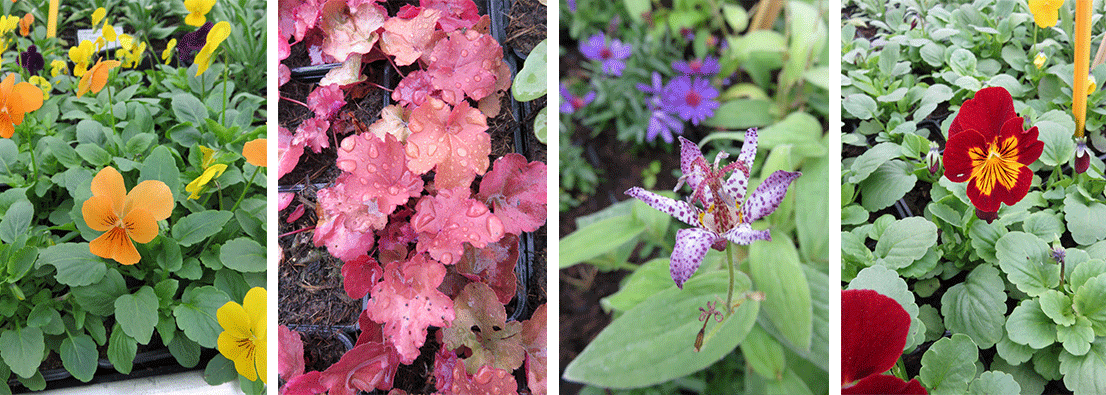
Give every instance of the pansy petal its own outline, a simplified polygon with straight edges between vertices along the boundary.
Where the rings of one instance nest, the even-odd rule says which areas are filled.
[[[260,138],[244,143],[242,155],[246,158],[247,162],[255,166],[263,167],[267,165],[266,160],[266,147],[267,139],[263,138]]]
[[[255,350],[261,350],[256,352],[254,360],[258,375],[262,383],[266,383],[267,360],[266,343],[263,337],[254,341]]]
[[[698,210],[689,203],[665,197],[645,190],[639,187],[634,187],[624,192],[629,196],[639,199],[654,209],[664,212],[690,225],[696,226],[700,226],[698,216]]]
[[[122,212],[126,191],[122,175],[113,167],[108,166],[99,171],[92,181],[91,186],[91,190],[94,196],[102,196],[112,202],[114,211],[118,213]]]
[[[705,255],[718,236],[712,232],[699,228],[688,228],[677,231],[676,240],[670,263],[670,273],[677,286],[682,289],[682,285],[699,267]]]
[[[975,130],[985,135],[995,136],[1001,131],[1004,121],[1017,116],[1013,106],[1011,95],[1004,87],[988,87],[978,91],[973,98],[964,102],[949,129],[949,139],[963,131],[970,130]]]
[[[132,265],[138,262],[141,258],[130,239],[126,236],[126,231],[121,228],[112,228],[90,243],[90,251],[94,254],[104,258],[113,259],[122,264],[127,265]]]
[[[1003,127],[1002,137],[1013,136],[1017,136],[1018,142],[1018,162],[1027,166],[1038,160],[1043,152],[1044,143],[1038,139],[1039,133],[1035,125],[1028,130],[1023,130],[1023,122],[1021,117],[1016,117],[1007,121]]]
[[[916,377],[908,382],[904,381],[897,377],[889,375],[872,375],[861,380],[854,385],[849,387],[843,387],[841,391],[842,395],[849,395],[853,394],[860,395],[866,394],[911,395],[927,395],[926,390],[921,386]]]
[[[743,207],[744,219],[744,223],[750,223],[759,219],[766,215],[775,211],[786,195],[789,184],[802,174],[799,172],[790,172],[781,170],[777,170],[763,181],[748,198]]]
[[[122,212],[126,213],[135,208],[142,208],[149,212],[154,220],[160,220],[168,218],[171,214],[174,206],[174,202],[171,191],[165,183],[155,180],[148,180],[140,183],[136,186],[127,194]]]
[[[683,137],[678,137],[681,144],[681,171],[685,182],[694,190],[704,177],[703,169],[692,164],[697,161],[703,165],[707,165],[705,159],[701,152],[700,148],[694,143]]]
[[[751,244],[755,241],[762,240],[767,241],[771,240],[770,232],[767,230],[754,230],[748,223],[743,223],[735,226],[723,234],[722,237],[736,244],[745,245]]]
[[[0,114],[0,137],[5,138],[10,138],[14,133],[14,126],[12,120],[5,114]]]
[[[973,130],[957,134],[948,139],[942,159],[945,169],[944,174],[950,181],[957,182],[962,182],[966,181],[970,178],[972,169],[973,162],[969,154],[969,150],[976,148],[986,151],[988,142],[979,132]]]
[[[266,317],[266,301],[267,293],[265,289],[260,287],[253,287],[246,294],[243,301],[243,307],[247,312],[251,323],[255,323],[264,322]],[[256,333],[254,334],[260,336],[262,333]],[[264,328],[264,324],[259,327]],[[255,324],[255,333],[257,327]]]
[[[252,337],[252,326],[250,325],[248,313],[243,306],[235,302],[229,302],[217,309],[216,316],[219,325],[224,329],[224,333],[228,333],[231,337],[241,339]],[[225,355],[228,353],[222,351],[222,346],[220,350]]]
[[[841,375],[843,383],[851,383],[860,379],[889,370],[896,362],[902,354],[911,323],[910,315],[893,299],[872,290],[842,290],[841,299],[842,312],[841,335]]]
[[[128,213],[124,219],[125,228],[127,229],[127,234],[133,241],[144,244],[149,242],[155,238],[158,234],[159,230],[157,222],[145,208],[135,208]]]
[[[113,208],[113,202],[109,199],[103,196],[93,196],[84,202],[82,206],[82,216],[87,226],[96,231],[106,231],[115,227],[118,218]]]
[[[21,82],[12,87],[12,95],[8,97],[8,110],[20,116],[19,122],[13,121],[16,125],[21,123],[23,113],[38,110],[43,104],[43,97],[42,90],[30,83],[26,82]]]

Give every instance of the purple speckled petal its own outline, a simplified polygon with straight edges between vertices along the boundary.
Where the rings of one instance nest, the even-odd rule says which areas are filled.
[[[738,158],[738,162],[743,162],[748,169],[751,169],[756,156],[757,148],[758,131],[755,127],[747,130],[745,136],[744,143]]]
[[[719,235],[701,228],[688,228],[679,230],[676,236],[676,240],[670,263],[670,273],[677,286],[682,289],[682,285],[699,267],[705,255]]]
[[[704,178],[704,174],[701,168],[697,166],[693,168],[692,163],[699,161],[706,165],[705,159],[701,151],[697,145],[683,137],[678,137],[681,144],[681,172],[685,181],[693,191]]]
[[[665,197],[645,190],[639,187],[634,187],[624,192],[629,196],[639,199],[651,207],[668,214],[692,226],[699,226],[698,215],[698,210],[685,201],[681,201]]]
[[[731,174],[729,178],[722,186],[725,192],[732,196],[736,201],[740,202],[744,201],[744,197],[748,184],[748,179],[743,172],[739,170],[735,170]]]
[[[771,240],[770,233],[768,230],[754,230],[748,223],[742,223],[726,232],[722,235],[725,239],[736,244],[744,245],[748,245],[758,240]]]
[[[791,182],[802,174],[799,172],[790,172],[778,170],[763,181],[749,197],[743,207],[745,223],[750,223],[759,219],[766,215],[775,211],[785,196],[788,188]]]

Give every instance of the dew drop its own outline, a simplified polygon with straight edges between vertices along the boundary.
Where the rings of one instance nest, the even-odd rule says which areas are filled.
[[[435,110],[440,110],[444,108],[445,104],[444,102],[436,100],[432,100],[431,103],[431,107]],[[448,92],[451,93],[453,92]]]
[[[467,156],[467,151],[463,148],[457,148],[456,153],[460,156]]]
[[[377,171],[377,167],[376,166],[372,164],[368,164],[366,167],[366,170],[370,173],[374,173]]]
[[[487,227],[492,239],[497,239],[502,237],[504,231],[504,227],[501,221],[498,217],[494,216],[490,216],[488,222]]]
[[[431,156],[435,155],[437,150],[438,145],[431,145],[428,149],[428,150],[427,154]]]
[[[418,145],[411,141],[408,141],[407,146],[405,151],[409,157],[418,157],[419,155],[419,149]]]
[[[474,82],[480,82],[482,80],[481,76],[477,75],[472,78]]]
[[[408,127],[412,133],[417,133],[422,131],[424,126],[420,123],[415,122],[411,122],[408,126]]]
[[[344,171],[349,172],[354,172],[356,169],[356,161],[351,159],[341,159],[337,161],[337,166]]]
[[[482,204],[471,204],[466,214],[470,217],[478,217],[483,215],[487,213],[488,211],[487,207]]]
[[[378,147],[374,144],[370,144],[369,147],[368,152],[368,156],[373,159],[378,158],[379,154]]]
[[[397,186],[392,186],[390,187],[389,188],[389,194],[394,196],[399,194],[400,190]]]
[[[451,264],[453,261],[453,257],[452,253],[446,252],[442,254],[441,263],[447,265]]]
[[[461,89],[462,87],[462,86],[461,82],[457,82],[455,85],[455,86],[457,89]]]
[[[467,50],[462,50],[460,54],[461,54],[461,57],[467,57],[469,55],[469,51]]]

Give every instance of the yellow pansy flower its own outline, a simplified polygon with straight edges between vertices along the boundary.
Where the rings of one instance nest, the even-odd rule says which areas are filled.
[[[50,62],[51,68],[51,73],[52,77],[56,77],[60,74],[64,74],[68,73],[68,67],[66,62],[60,59],[56,59]]]
[[[220,325],[224,330],[217,339],[217,348],[222,355],[233,362],[238,373],[247,379],[254,381],[260,379],[264,384],[266,380],[266,345],[267,341],[266,330],[266,303],[267,293],[264,288],[254,287],[249,290],[245,296],[242,305],[232,301],[228,302],[217,310],[217,319]]]
[[[101,7],[95,10],[92,14],[91,19],[93,27],[94,26],[98,25],[104,18],[106,16],[106,12],[105,8]]]
[[[175,48],[177,44],[177,40],[174,38],[168,42],[166,47],[161,54],[161,58],[167,66],[170,61],[172,52]]]
[[[1064,4],[1064,0],[1028,0],[1028,5],[1031,12],[1038,27],[1043,28],[1047,28],[1056,25],[1058,18],[1058,9]]]
[[[36,75],[29,78],[28,82],[38,87],[42,90],[43,96],[43,101],[48,100],[50,96],[49,93],[52,89],[52,84],[43,77]]]
[[[184,0],[184,4],[186,8],[190,13],[185,17],[185,24],[198,27],[204,25],[206,22],[206,15],[212,8],[216,2],[216,0]]]
[[[227,167],[225,164],[215,164],[208,167],[206,167],[203,173],[198,177],[192,181],[186,186],[185,190],[191,193],[188,199],[199,199],[199,193],[205,189],[207,184],[212,180],[221,176]]]
[[[196,76],[201,75],[211,65],[211,58],[214,52],[218,47],[229,35],[231,31],[231,26],[227,21],[222,21],[215,24],[208,33],[206,43],[196,56],[195,61],[197,68]]]

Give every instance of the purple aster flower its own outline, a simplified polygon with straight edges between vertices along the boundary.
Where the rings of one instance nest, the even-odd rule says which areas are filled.
[[[641,92],[654,95],[657,95],[663,92],[663,83],[661,75],[657,72],[655,70],[652,74],[652,79],[651,81],[652,85],[648,85],[640,83],[639,82],[636,86]]]
[[[681,61],[673,62],[672,67],[676,70],[686,75],[693,75],[712,76],[716,74],[720,71],[720,65],[717,59],[713,57],[708,56],[703,59],[695,59],[688,61]]]
[[[560,84],[560,91],[562,98],[560,106],[560,113],[571,114],[595,100],[596,94],[594,91],[590,91],[582,97],[573,95],[564,84]]]
[[[574,0],[567,0],[567,4],[568,8],[571,12],[576,12],[577,8],[576,1]]]
[[[683,122],[675,118],[662,108],[654,108],[649,122],[646,137],[646,141],[651,142],[655,140],[658,135],[667,143],[672,144],[674,135],[682,134],[684,127]]]
[[[631,54],[631,46],[623,43],[617,39],[611,39],[609,45],[603,33],[597,33],[580,45],[580,50],[583,55],[591,60],[598,60],[602,62],[602,68],[603,72],[616,76],[620,76],[622,71],[625,67],[624,59],[628,58]]]
[[[683,120],[688,120],[697,125],[703,120],[714,115],[714,109],[718,108],[719,104],[715,99],[720,93],[705,79],[697,76],[693,79],[687,75],[673,78],[665,88],[664,105],[672,112],[677,113]]]
[[[694,227],[678,230],[669,270],[673,279],[679,288],[699,267],[708,249],[724,250],[729,242],[746,245],[758,240],[771,240],[769,230],[752,230],[751,223],[775,211],[785,196],[789,185],[802,173],[779,170],[768,176],[747,199],[745,194],[757,147],[757,133],[755,128],[746,131],[745,141],[737,161],[720,168],[720,161],[729,156],[724,151],[719,153],[712,166],[708,164],[696,144],[681,137],[681,176],[676,185],[677,190],[685,182],[694,190],[688,200],[671,199],[636,187],[629,189],[625,194],[641,200],[653,208],[671,215]]]
[[[44,60],[41,54],[37,52],[37,48],[34,44],[28,47],[27,51],[21,53],[18,57],[18,63],[28,71],[30,75],[36,75],[44,66]]]

